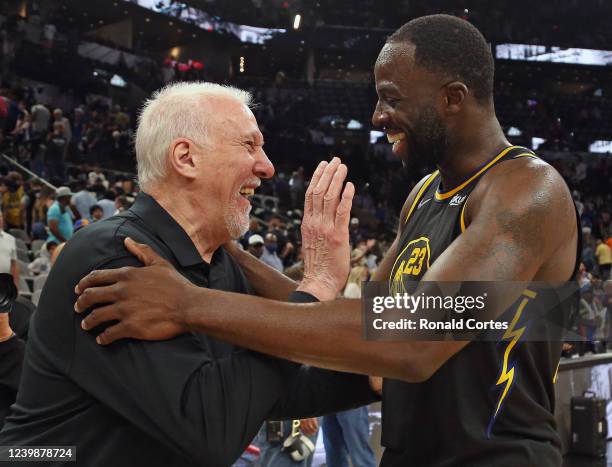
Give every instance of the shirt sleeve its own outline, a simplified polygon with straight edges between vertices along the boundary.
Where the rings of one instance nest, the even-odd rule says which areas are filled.
[[[365,405],[380,399],[378,395],[370,388],[368,376],[334,371],[303,365],[294,377],[289,390],[274,408],[269,419],[300,419],[338,412]],[[313,295],[300,291],[295,291],[289,296],[289,301],[295,303],[310,303],[319,301]]]
[[[269,420],[302,419],[343,411],[358,407],[380,400],[379,396],[370,388],[368,376],[327,370],[303,365],[293,379],[289,390],[286,394],[273,409],[269,415]]]
[[[52,219],[57,220],[59,221],[61,218],[61,214],[59,208],[57,205],[58,204],[54,204],[48,209],[47,214],[47,219],[48,221]]]
[[[205,336],[193,333],[185,334],[169,340],[152,342],[132,340],[122,340],[105,347],[95,344],[95,337],[102,329],[85,332],[80,327],[81,316],[74,313],[74,343],[68,377],[103,404],[115,411],[155,439],[182,453],[200,465],[213,466],[229,466],[237,459],[257,433],[262,423],[285,396],[295,379],[300,366],[240,348],[225,358],[215,359],[207,352]],[[127,258],[107,264],[102,268],[111,268],[137,265],[134,259]]]
[[[10,255],[11,261],[15,261],[18,259],[17,254],[17,249],[15,237],[14,239],[13,237],[11,246]]]

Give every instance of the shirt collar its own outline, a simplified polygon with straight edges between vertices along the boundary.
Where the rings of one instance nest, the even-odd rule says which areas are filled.
[[[161,205],[151,196],[141,191],[129,211],[141,218],[147,225],[169,248],[182,267],[187,267],[196,265],[204,262],[191,239],[183,229]]]

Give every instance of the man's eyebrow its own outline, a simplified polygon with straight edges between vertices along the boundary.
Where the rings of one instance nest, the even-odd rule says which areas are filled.
[[[377,92],[399,92],[399,88],[394,84],[390,83],[384,83],[377,86],[376,87]]]

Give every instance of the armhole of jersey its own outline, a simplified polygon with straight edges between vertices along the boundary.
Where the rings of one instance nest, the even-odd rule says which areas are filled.
[[[461,210],[460,217],[460,225],[461,233],[463,233],[467,228],[467,226],[465,220],[465,212],[469,199],[469,194],[468,197],[464,203]],[[532,152],[525,152],[512,157],[511,159],[514,159],[522,157],[528,157],[537,159],[538,157]]]
[[[467,227],[465,221],[465,212],[466,206],[469,200],[469,194],[468,197],[464,203],[461,210],[460,217],[460,222],[461,234],[465,231]]]
[[[436,171],[432,172],[423,184],[419,190],[408,212],[404,221],[404,224],[406,224],[420,199],[423,195],[431,183],[435,179],[439,172],[437,169]]]

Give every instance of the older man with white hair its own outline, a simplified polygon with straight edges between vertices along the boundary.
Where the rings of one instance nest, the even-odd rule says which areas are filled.
[[[198,286],[250,294],[251,288],[240,268],[221,245],[240,236],[249,228],[250,197],[263,179],[271,177],[275,171],[263,149],[263,136],[249,107],[251,99],[247,92],[209,83],[178,83],[162,89],[146,102],[140,116],[136,137],[137,170],[143,191],[129,210],[78,232],[64,248],[48,278],[30,328],[30,338],[17,400],[0,435],[0,446],[76,446],[76,465],[91,467],[113,466],[214,467],[228,466],[238,458],[266,419],[299,418],[361,405],[374,399],[366,377],[310,368],[255,353],[195,332],[158,342],[131,340],[106,348],[97,344],[96,333],[82,331],[82,317],[73,313],[76,283],[91,270],[142,265],[124,246],[125,237],[147,244],[177,268],[186,280]],[[57,458],[57,466],[69,460]]]

